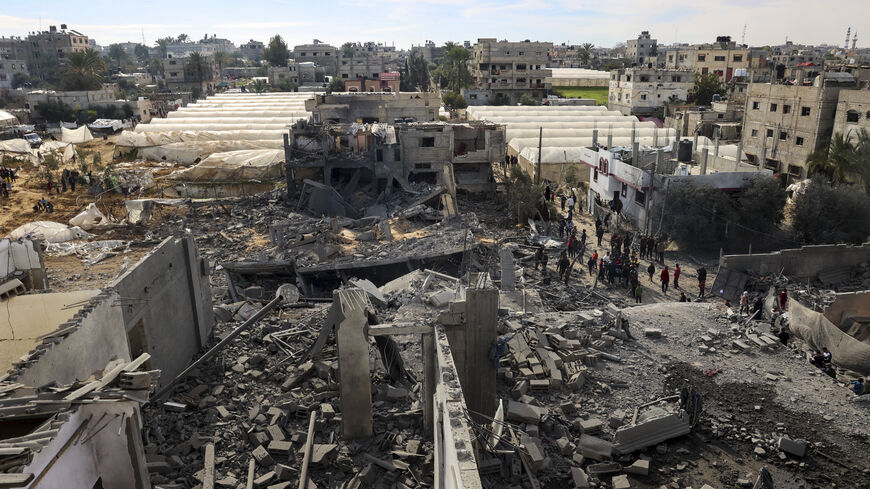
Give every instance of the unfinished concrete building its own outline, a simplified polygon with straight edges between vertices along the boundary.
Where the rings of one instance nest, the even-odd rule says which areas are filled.
[[[545,98],[551,86],[546,79],[552,76],[552,71],[547,67],[548,53],[552,46],[552,42],[536,42],[526,41],[518,42],[498,41],[494,38],[480,38],[473,48],[470,64],[470,71],[476,82],[471,92],[478,98],[484,96],[476,91],[483,91],[489,103],[511,105],[516,105],[524,94],[538,100]]]
[[[391,93],[379,92],[360,92],[356,93],[337,93],[318,95],[305,102],[305,110],[312,114],[312,123],[383,123],[429,121],[437,121],[441,101],[438,93],[428,92],[395,92]]]

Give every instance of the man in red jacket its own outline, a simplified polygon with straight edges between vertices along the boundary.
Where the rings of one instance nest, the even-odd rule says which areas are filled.
[[[788,300],[788,295],[786,290],[782,289],[779,295],[780,310],[785,311],[787,302]]]
[[[660,275],[662,292],[664,294],[666,294],[668,287],[670,278],[669,267],[665,266],[662,270]]]
[[[681,269],[678,263],[677,263],[675,267],[674,274],[674,285],[675,289],[679,289],[679,280],[681,273]]]

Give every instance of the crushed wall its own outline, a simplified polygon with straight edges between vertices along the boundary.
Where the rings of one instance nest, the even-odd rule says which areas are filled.
[[[870,259],[870,242],[857,246],[841,244],[837,245],[819,245],[807,246],[797,249],[787,249],[776,252],[760,254],[726,255],[720,259],[720,267],[738,271],[749,272],[758,275],[777,274],[781,273],[785,275],[800,278],[815,278],[819,272],[838,267],[853,266],[866,262]]]

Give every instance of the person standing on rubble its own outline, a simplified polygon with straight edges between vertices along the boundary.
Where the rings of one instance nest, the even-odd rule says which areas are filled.
[[[573,197],[568,197],[567,201],[567,205],[569,210],[569,215],[573,213],[575,200],[574,202],[574,200]]]
[[[705,284],[707,273],[706,269],[702,265],[697,271],[698,282],[699,288],[699,298],[704,298],[705,294]]]
[[[744,311],[749,315],[749,296],[748,291],[743,291],[743,292],[740,298],[740,303],[739,314],[743,315]]]
[[[674,275],[674,288],[676,289],[680,289],[679,284],[679,280],[681,273],[681,269],[679,264],[678,262],[675,266]]]
[[[598,258],[598,254],[595,250],[587,263],[589,274],[594,276],[595,272],[595,270]]]
[[[584,228],[581,235],[580,240],[581,245],[585,246],[586,245],[587,235],[585,228]]]
[[[788,295],[786,289],[782,289],[779,294],[779,299],[780,309],[785,312],[788,299]]]
[[[559,198],[560,196],[561,206],[561,211],[564,212],[565,210],[567,198],[564,193],[560,193]]]
[[[544,195],[545,201],[549,202],[551,199],[552,191],[551,187],[549,183],[548,182],[545,188]]]
[[[666,295],[670,279],[670,275],[668,266],[664,266],[660,275],[662,293]]]
[[[651,261],[649,266],[647,270],[649,276],[649,280],[652,284],[653,281],[653,277],[655,272],[655,267],[653,262]]]
[[[570,262],[567,255],[567,251],[561,251],[560,258],[557,265],[558,274],[560,280],[563,280],[565,275],[566,271],[570,264]]]
[[[543,245],[539,245],[536,251],[534,256],[535,262],[535,269],[537,270],[540,264],[546,261],[544,257],[546,253]],[[544,272],[545,274],[545,269]]]
[[[597,224],[596,234],[598,239],[598,246],[601,246],[603,237],[604,235],[604,230],[603,226]]]
[[[635,288],[634,287],[634,292],[635,302],[638,303],[642,303],[642,296],[643,288],[642,286],[639,282]]]

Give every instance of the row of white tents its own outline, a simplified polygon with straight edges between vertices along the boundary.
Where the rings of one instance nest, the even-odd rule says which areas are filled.
[[[122,133],[117,144],[120,148],[137,148],[140,156],[147,160],[167,161],[194,166],[172,173],[167,179],[187,182],[204,181],[232,181],[275,178],[280,175],[281,164],[284,160],[283,136],[291,125],[301,119],[307,119],[311,114],[305,110],[305,101],[313,98],[316,93],[249,93],[219,94],[178,109],[162,119],[153,119],[149,124],[140,124],[133,130]]]

